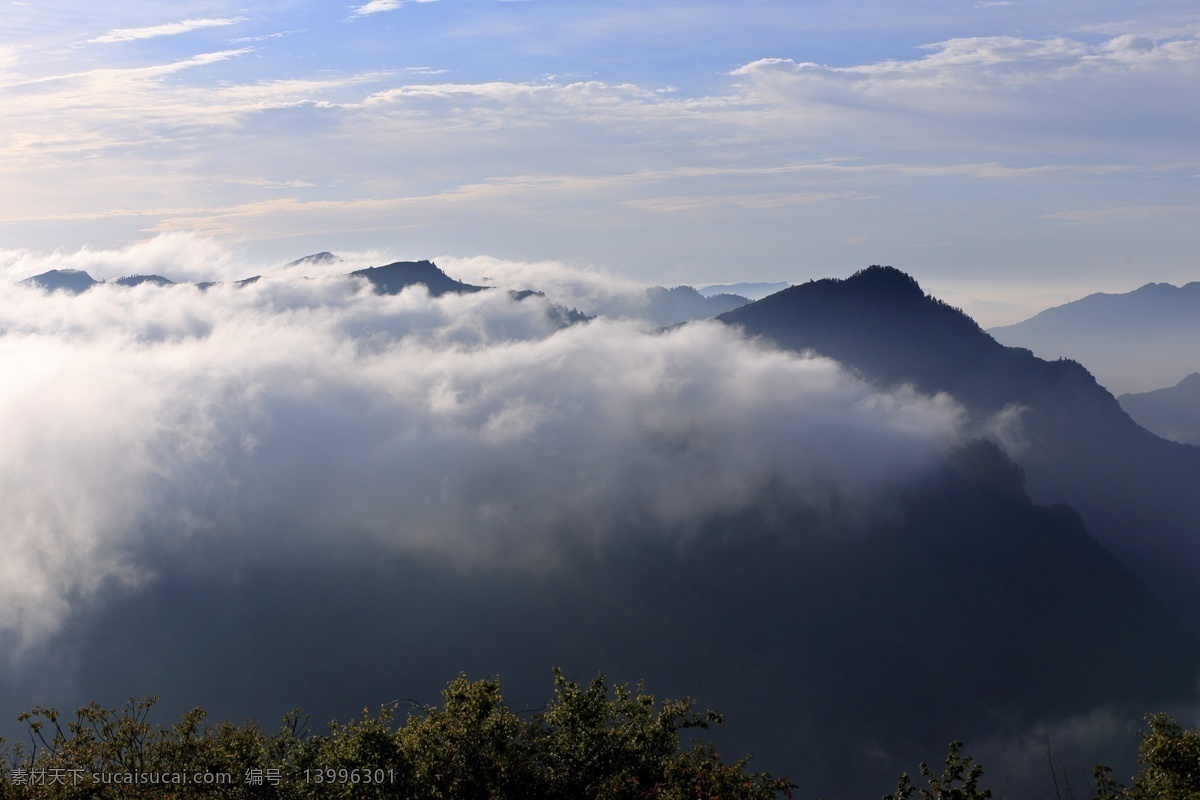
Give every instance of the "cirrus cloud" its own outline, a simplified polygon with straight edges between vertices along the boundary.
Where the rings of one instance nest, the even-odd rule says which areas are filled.
[[[89,43],[120,43],[166,36],[175,36],[206,28],[230,26],[247,21],[246,17],[233,17],[231,18],[214,18],[188,19],[152,26],[111,30],[101,36],[88,40]]]

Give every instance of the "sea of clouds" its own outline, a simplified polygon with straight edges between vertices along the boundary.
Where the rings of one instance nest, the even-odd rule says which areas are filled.
[[[924,462],[961,436],[962,411],[950,397],[875,389],[829,359],[780,352],[715,322],[695,323],[660,333],[631,317],[606,317],[560,329],[549,307],[558,300],[593,312],[637,296],[630,283],[591,271],[475,259],[449,264],[452,276],[548,291],[520,302],[500,290],[433,298],[420,286],[386,297],[335,265],[307,278],[293,267],[246,286],[96,286],[82,294],[49,293],[17,282],[46,268],[87,268],[98,277],[152,271],[176,279],[254,275],[254,266],[198,240],[164,237],[119,252],[0,256],[0,480],[6,491],[0,510],[0,628],[28,644],[53,633],[79,608],[113,592],[138,592],[154,581],[157,563],[185,558],[214,538],[231,564],[246,550],[292,552],[365,540],[444,559],[468,569],[552,570],[564,547],[592,546],[619,531],[686,539],[705,519],[749,505],[769,485],[817,506],[835,496],[861,496]]]

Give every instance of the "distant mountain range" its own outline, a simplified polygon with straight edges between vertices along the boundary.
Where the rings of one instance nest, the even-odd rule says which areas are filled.
[[[727,294],[739,296],[754,300],[761,299],[769,295],[787,288],[792,284],[786,282],[741,282],[730,284],[716,284],[704,286],[698,289],[699,293],[706,297],[710,297],[722,294]]]
[[[1120,294],[1097,293],[1042,312],[1018,324],[989,329],[989,333],[1002,344],[1027,348],[1043,358],[1071,358],[1082,363],[1113,393],[1143,392],[1173,385],[1190,373],[1200,371],[1200,282],[1192,282],[1180,287],[1165,283],[1149,283],[1131,292]]]
[[[1192,373],[1174,386],[1140,394],[1126,393],[1117,398],[1123,409],[1143,427],[1167,439],[1200,446],[1200,373]]]
[[[469,285],[452,279],[429,260],[411,262],[396,262],[378,267],[371,267],[351,272],[350,276],[367,279],[380,293],[395,294],[410,286],[424,285],[434,297],[447,293],[468,293],[480,291],[488,287]],[[86,271],[67,269],[48,271],[23,280],[19,284],[41,288],[47,291],[62,291],[73,294],[81,293],[103,282],[95,280]],[[160,286],[176,285],[173,281],[158,275],[135,275],[110,281],[114,285],[130,287],[148,283]],[[340,263],[342,259],[327,251],[289,262],[288,267],[311,265],[326,266]],[[232,283],[236,285],[248,285],[262,278],[258,275]],[[213,280],[196,284],[203,290],[218,284]]]
[[[724,293],[703,294],[690,286],[678,286],[673,288],[653,287],[646,290],[646,303],[642,312],[646,319],[663,327],[687,321],[711,318],[751,302],[747,297]],[[379,293],[396,294],[411,286],[422,285],[435,297],[450,293],[467,294],[485,290],[492,287],[472,285],[451,278],[430,260],[394,262],[386,265],[356,270],[346,274],[370,282]],[[21,281],[23,285],[39,287],[47,291],[64,291],[71,294],[78,294],[100,283],[82,270],[52,270]],[[330,252],[321,252],[289,262],[286,267],[327,267],[342,263],[343,259]],[[110,283],[121,286],[134,286],[146,283],[162,286],[175,285],[171,280],[157,275],[137,275],[116,279]],[[554,306],[552,312],[564,323],[578,322],[591,318],[577,310]],[[530,290],[512,292],[517,300],[532,296],[545,296],[542,292]],[[258,281],[261,275],[234,282],[238,287]],[[214,286],[217,282],[209,281],[195,284],[203,290]],[[749,286],[766,286],[766,284],[745,284]]]

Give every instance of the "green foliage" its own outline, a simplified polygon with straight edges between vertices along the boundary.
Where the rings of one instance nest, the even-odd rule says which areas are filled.
[[[972,758],[961,754],[963,745],[962,741],[952,741],[950,745],[943,772],[939,777],[924,761],[919,766],[920,775],[927,781],[928,787],[917,789],[907,773],[901,774],[895,794],[886,796],[884,800],[909,800],[915,792],[920,800],[988,800],[992,795],[991,789],[980,789],[979,783],[984,773],[982,766],[973,762]]]
[[[790,781],[748,772],[746,760],[727,765],[711,745],[694,741],[688,750],[681,745],[679,732],[720,723],[718,715],[695,713],[691,700],[658,702],[641,687],[607,686],[602,675],[583,688],[555,671],[554,697],[543,712],[525,717],[508,708],[497,680],[468,681],[463,675],[447,685],[442,708],[424,708],[398,726],[395,705],[344,724],[332,722],[326,735],[313,735],[298,711],[286,716],[281,731],[271,736],[254,724],[207,724],[202,708],[187,712],[172,727],[153,726],[147,719],[157,697],[131,703],[119,710],[93,704],[77,711],[74,719],[64,723],[56,709],[39,707],[19,718],[29,726],[31,749],[0,743],[8,771],[0,778],[0,798],[58,799],[63,798],[432,798],[462,800],[580,800],[693,799],[765,800],[792,793]]]
[[[1112,777],[1112,769],[1105,765],[1096,765],[1093,772],[1095,788],[1093,800],[1118,800],[1125,796],[1125,788]]]
[[[1149,729],[1143,732],[1138,754],[1139,769],[1128,789],[1113,778],[1111,768],[1099,764],[1094,769],[1094,787],[1092,800],[1200,800],[1200,731],[1182,728],[1173,718],[1164,713],[1148,714],[1146,720]],[[938,777],[924,762],[920,766],[920,773],[929,786],[918,790],[906,773],[901,776],[895,794],[885,796],[885,800],[910,800],[915,792],[920,800],[986,800],[991,797],[991,791],[978,786],[983,775],[983,768],[961,753],[962,742],[951,742],[944,772]],[[1056,780],[1054,797],[1064,797],[1058,789]],[[1065,795],[1068,799],[1073,795],[1068,783]]]
[[[1132,785],[1123,796],[1137,800],[1200,800],[1200,730],[1183,730],[1177,722],[1164,712],[1145,717],[1150,730],[1143,732],[1138,756],[1139,770]]]

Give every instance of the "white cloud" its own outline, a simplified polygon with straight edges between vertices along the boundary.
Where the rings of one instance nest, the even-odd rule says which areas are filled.
[[[175,22],[139,28],[115,29],[88,41],[92,43],[117,43],[168,36],[179,35],[206,28],[230,26],[246,21],[245,17],[227,18],[187,19]]]
[[[840,137],[844,150],[858,151],[993,153],[1024,159],[1034,154],[1071,160],[1120,157],[1135,162],[1177,162],[1194,154],[1183,132],[1200,123],[1194,99],[1200,75],[1200,39],[1194,35],[1159,41],[1141,34],[1122,34],[1095,45],[1062,36],[1036,39],[1009,36],[960,38],[929,45],[923,58],[838,67],[780,58],[759,59],[732,72],[744,82],[745,100],[759,102],[781,120],[789,118],[807,140],[825,145]]]
[[[392,10],[399,8],[402,4],[401,0],[371,0],[371,1],[355,10],[354,14],[360,16]]]
[[[951,399],[900,391],[884,395],[827,360],[768,350],[717,324],[693,325],[657,336],[630,322],[599,321],[557,332],[540,298],[515,303],[503,290],[432,299],[419,289],[390,297],[371,294],[355,281],[332,279],[266,279],[250,286],[209,289],[101,286],[74,298],[0,283],[0,362],[8,378],[0,389],[0,478],[6,487],[0,522],[5,558],[0,574],[0,627],[33,639],[56,628],[76,606],[111,590],[130,591],[152,576],[154,558],[183,558],[192,541],[226,537],[231,559],[240,548],[276,547],[281,554],[337,539],[341,549],[365,539],[479,568],[550,567],[561,547],[637,530],[684,539],[709,516],[740,508],[771,485],[818,508],[835,494],[855,498],[920,463],[959,436],[960,409]],[[213,252],[185,253],[186,238],[143,244],[139,253],[54,255],[39,266],[112,262],[153,268],[173,248],[185,263],[199,263]],[[613,297],[623,290],[593,273],[574,280]],[[514,280],[502,261],[484,265],[498,284]],[[514,268],[546,276],[564,268],[532,265]],[[37,255],[20,255],[23,270],[36,269]]]
[[[372,0],[364,5],[357,8],[354,12],[354,16],[361,16],[398,9],[405,4],[405,0]],[[407,0],[407,2],[427,3],[432,2],[436,2],[439,0]]]
[[[0,45],[0,70],[6,70],[17,65],[20,59],[19,54],[19,49],[11,45]]]

